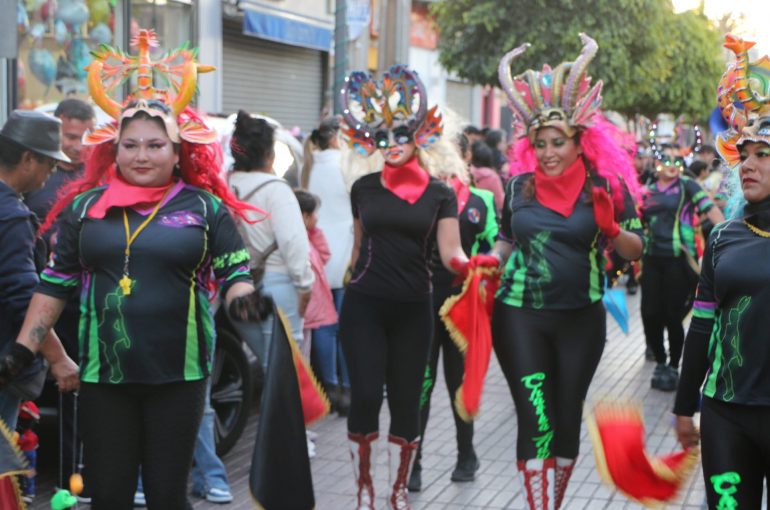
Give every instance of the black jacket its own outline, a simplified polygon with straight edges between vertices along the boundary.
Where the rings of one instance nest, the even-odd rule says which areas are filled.
[[[24,319],[29,302],[38,284],[38,267],[36,267],[36,218],[23,202],[20,195],[4,183],[0,182],[0,352],[6,350],[16,339]],[[39,359],[32,370],[28,370],[25,374],[40,370]]]

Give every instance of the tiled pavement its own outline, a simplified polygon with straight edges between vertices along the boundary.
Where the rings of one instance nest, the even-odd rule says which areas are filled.
[[[476,422],[475,447],[482,465],[475,482],[453,484],[449,479],[455,460],[454,422],[451,416],[449,399],[443,382],[439,382],[433,396],[431,416],[426,435],[423,462],[423,492],[410,494],[414,510],[473,509],[524,509],[524,504],[515,468],[515,441],[517,425],[511,398],[498,364],[493,357],[486,383],[480,416]],[[677,446],[672,429],[671,407],[673,395],[650,389],[649,382],[654,363],[644,361],[644,343],[639,311],[639,298],[635,296],[627,299],[631,317],[629,335],[623,334],[612,319],[608,319],[608,340],[602,360],[589,391],[589,399],[604,396],[621,396],[633,398],[643,403],[647,437],[647,448],[652,454],[672,452]],[[345,420],[334,415],[311,427],[317,434],[317,455],[312,461],[313,479],[318,510],[346,510],[355,508],[354,484],[347,446]],[[602,484],[595,469],[590,440],[583,426],[580,458],[568,490],[563,508],[570,510],[629,509],[643,508]],[[215,505],[197,499],[194,503],[195,510],[238,510],[255,508],[247,490],[248,470],[256,423],[253,417],[240,443],[224,458],[236,499],[231,505]],[[668,509],[705,509],[703,485],[699,469],[694,474],[675,504],[667,505]],[[375,485],[378,496],[377,508],[383,508],[387,471],[387,455],[381,438],[376,462]],[[387,405],[383,405],[381,432],[388,429]],[[41,497],[32,508],[39,509],[47,508]]]

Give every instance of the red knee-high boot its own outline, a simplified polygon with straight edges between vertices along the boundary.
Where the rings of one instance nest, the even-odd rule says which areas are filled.
[[[409,472],[413,455],[419,443],[419,438],[411,442],[404,439],[389,434],[388,441],[389,465],[389,485],[391,492],[388,497],[388,509],[397,510],[412,510],[408,500],[407,479]]]
[[[556,506],[554,490],[555,490],[555,461],[552,457],[547,459],[532,459],[525,461],[521,460],[517,463],[521,479],[526,492],[528,507],[531,510],[556,510]]]
[[[371,473],[374,456],[374,451],[373,444],[379,436],[378,432],[374,432],[366,435],[353,433],[348,433],[351,460],[352,460],[357,489],[357,510],[374,510],[374,487]]]
[[[555,507],[557,510],[561,507],[567,487],[577,459],[571,459],[559,457],[556,457],[555,462],[555,488],[554,492],[555,496]]]

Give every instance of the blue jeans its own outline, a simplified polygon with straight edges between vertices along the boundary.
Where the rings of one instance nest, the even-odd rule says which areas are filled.
[[[20,403],[21,403],[20,397],[11,394],[8,390],[0,391],[0,416],[7,426],[10,431],[14,431],[16,427]]]
[[[312,333],[312,349],[314,361],[318,369],[320,379],[322,383],[332,385],[339,385],[338,368],[342,379],[342,386],[349,387],[350,383],[346,364],[338,337],[338,323],[314,329]],[[335,306],[338,312],[341,308],[344,295],[344,289],[332,289],[332,294]]]
[[[265,272],[262,283],[264,294],[270,296],[287,317],[295,342],[298,346],[303,336],[303,320],[299,313],[299,301],[297,291],[288,274]],[[272,337],[273,323],[274,319],[272,315],[260,324],[239,323],[238,328],[241,335],[255,353],[262,363],[262,369],[266,372]]]
[[[224,465],[216,454],[214,436],[214,424],[215,414],[210,402],[211,379],[209,379],[206,392],[204,412],[197,438],[194,453],[194,463],[191,474],[192,482],[192,493],[198,495],[205,495],[211,488],[215,488],[230,491],[229,483]]]

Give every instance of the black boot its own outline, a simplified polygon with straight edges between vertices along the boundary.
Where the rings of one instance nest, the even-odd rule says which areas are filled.
[[[330,412],[337,412],[339,404],[339,393],[338,386],[333,384],[327,383],[323,383],[323,388],[329,400],[330,404]]]
[[[421,472],[421,466],[420,462],[416,460],[413,464],[407,486],[409,492],[420,492],[422,487]]]
[[[475,479],[475,475],[480,466],[480,464],[475,453],[472,449],[468,454],[458,455],[457,465],[451,475],[451,481],[462,482],[472,481]]]
[[[350,405],[350,388],[339,385],[338,388],[338,394],[337,407],[336,411],[340,417],[347,417]]]

